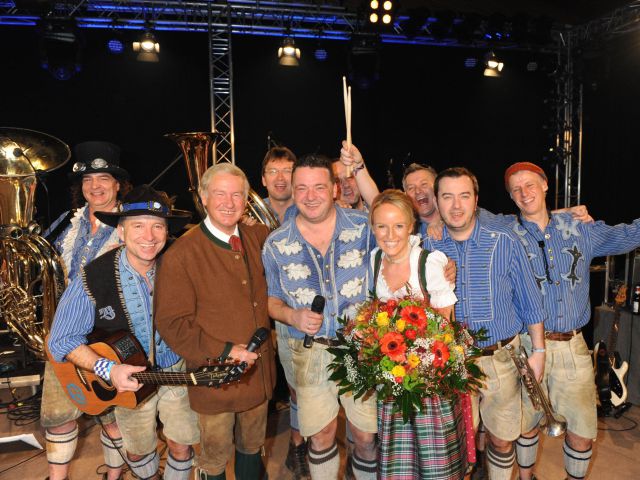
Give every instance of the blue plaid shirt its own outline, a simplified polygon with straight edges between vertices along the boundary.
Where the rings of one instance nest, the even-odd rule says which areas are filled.
[[[496,223],[476,218],[476,224],[469,239],[459,242],[451,238],[446,227],[443,232],[443,238],[439,241],[428,238],[423,242],[428,250],[440,250],[457,263],[456,293],[459,300],[455,307],[456,319],[474,330],[486,328],[488,339],[477,344],[482,347],[490,345],[519,333],[525,326],[540,323],[546,319],[541,295],[534,278],[530,263],[521,244],[509,229]]]
[[[56,361],[61,361],[72,351],[79,346],[87,343],[87,335],[93,331],[95,315],[95,305],[87,293],[83,286],[82,278],[78,275],[64,292],[56,311],[48,345],[51,352]],[[149,355],[150,339],[152,324],[152,302],[151,293],[145,279],[131,267],[128,261],[125,248],[120,257],[119,268],[121,285],[127,311],[131,320],[134,335],[139,340],[147,355]],[[166,368],[175,364],[181,357],[174,353],[155,331],[156,348],[156,364],[161,368]],[[155,268],[146,273],[152,285],[155,277]]]
[[[350,305],[362,302],[367,298],[369,281],[369,253],[375,244],[375,240],[369,228],[367,215],[359,211],[336,207],[336,225],[331,242],[324,256],[307,242],[297,228],[295,217],[289,220],[269,236],[264,246],[262,255],[268,287],[269,296],[278,298],[294,309],[309,308],[315,295],[323,295],[326,300],[323,325],[316,335],[320,337],[334,338],[340,325],[336,321]],[[305,334],[290,326],[289,332],[293,338],[303,339]]]
[[[536,280],[543,295],[544,304],[548,317],[545,323],[545,330],[556,332],[566,332],[582,327],[588,323],[591,313],[589,297],[590,265],[593,257],[622,254],[640,246],[640,219],[636,219],[631,225],[622,224],[610,226],[601,221],[593,223],[582,223],[567,213],[551,214],[550,221],[543,233],[534,223],[513,216],[504,218],[524,247],[532,264]]]

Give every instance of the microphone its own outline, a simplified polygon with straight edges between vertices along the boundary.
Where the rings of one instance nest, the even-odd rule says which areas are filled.
[[[269,330],[264,327],[259,327],[254,333],[249,341],[247,345],[247,351],[252,352],[259,348],[264,341],[269,337]],[[227,378],[239,377],[246,369],[248,365],[247,362],[243,361],[232,368],[228,374]]]
[[[313,300],[310,308],[312,312],[317,313],[322,313],[324,309],[325,303],[325,298],[320,295],[316,295]],[[305,334],[303,345],[306,348],[311,348],[314,340],[313,336]]]

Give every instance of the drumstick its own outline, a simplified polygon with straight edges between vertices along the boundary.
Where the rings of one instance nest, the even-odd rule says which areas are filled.
[[[351,87],[347,87],[346,78],[347,77],[343,76],[343,95],[345,115],[346,133],[347,149],[350,150],[351,144]],[[348,165],[345,173],[348,178],[351,174],[351,167],[352,166]]]

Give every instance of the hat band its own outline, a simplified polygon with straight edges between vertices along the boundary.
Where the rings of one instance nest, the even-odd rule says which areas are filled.
[[[169,214],[169,209],[158,202],[154,201],[149,201],[147,202],[125,203],[121,205],[121,212],[126,212],[136,210],[147,210],[160,213],[167,215]]]

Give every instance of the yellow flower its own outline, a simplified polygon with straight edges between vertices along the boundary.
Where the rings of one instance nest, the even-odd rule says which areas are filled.
[[[443,335],[443,337],[442,341],[446,344],[450,344],[453,340],[453,335],[449,333],[447,333]]]
[[[397,365],[391,370],[391,374],[395,377],[404,377],[406,374],[405,369],[404,367],[400,365]]]
[[[463,347],[459,345],[456,345],[452,347],[452,349],[457,357],[463,357],[464,355],[464,351]]]
[[[408,355],[407,360],[408,363],[411,368],[414,368],[420,364],[420,360],[418,356],[415,354],[413,353]]]
[[[399,319],[395,324],[397,331],[401,332],[405,329],[406,325],[406,321],[403,319]]]
[[[381,327],[388,326],[389,324],[389,320],[388,313],[386,312],[381,312],[377,314],[376,321],[378,326]]]
[[[356,317],[356,322],[359,323],[365,323],[366,321],[366,319],[364,315],[362,314],[358,314]]]

